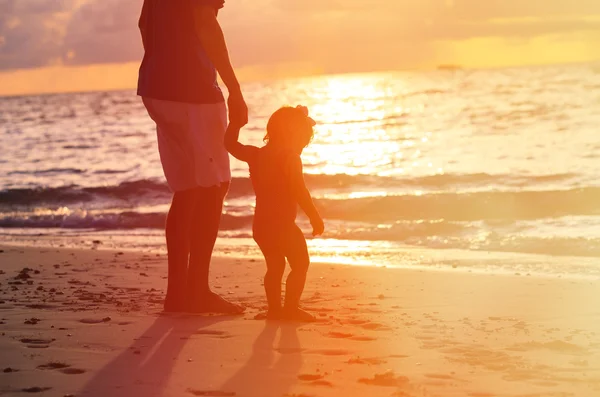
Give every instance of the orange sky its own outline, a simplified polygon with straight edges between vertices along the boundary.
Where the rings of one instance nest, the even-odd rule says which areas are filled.
[[[304,0],[229,0],[219,16],[227,36],[234,63],[243,79],[310,74],[424,68],[432,68],[439,64],[459,64],[469,67],[486,67],[590,61],[600,58],[600,1],[596,0],[484,0]],[[0,95],[29,93],[130,88],[135,86],[141,50],[136,24],[141,0],[7,0],[0,3]]]

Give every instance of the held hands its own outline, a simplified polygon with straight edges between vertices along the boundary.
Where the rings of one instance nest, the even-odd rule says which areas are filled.
[[[311,224],[313,228],[313,232],[312,233],[313,237],[316,237],[322,235],[324,231],[325,226],[324,225],[323,219],[319,216],[320,217],[311,220]]]
[[[238,128],[242,127],[248,123],[248,109],[243,97],[241,91],[239,92],[231,92],[228,98],[229,119],[229,123],[233,126]]]

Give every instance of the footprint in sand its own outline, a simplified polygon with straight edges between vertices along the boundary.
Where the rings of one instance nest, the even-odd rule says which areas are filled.
[[[59,371],[63,373],[63,374],[72,375],[76,375],[85,373],[86,371],[82,369],[74,368],[66,368]]]
[[[29,393],[40,393],[51,390],[53,388],[49,387],[29,387],[31,388],[27,388],[21,389],[22,392]]]
[[[28,308],[35,309],[54,309],[58,307],[56,305],[44,304],[30,304],[25,306]]]
[[[308,384],[310,385],[317,386],[321,386],[332,387],[333,385],[332,383],[323,379],[325,375],[319,374],[300,374],[302,375],[298,375],[298,379],[302,381],[309,382]]]
[[[391,330],[391,328],[385,325],[379,323],[375,323],[369,322],[370,323],[362,324],[361,327],[368,330],[378,330],[382,331],[387,330]]]
[[[409,378],[402,376],[397,376],[392,372],[388,372],[381,374],[375,374],[373,378],[360,378],[357,382],[369,385],[389,387],[398,387],[406,385],[409,383]]]
[[[324,380],[316,380],[311,382],[308,384],[315,386],[320,386],[333,387],[333,385],[331,382]]]
[[[298,379],[304,381],[312,381],[319,380],[324,378],[324,375],[320,374],[300,374],[299,376],[298,374]]]
[[[59,362],[49,362],[49,363],[37,366],[38,369],[47,370],[64,369],[70,367],[68,364]]]
[[[55,340],[53,339],[32,339],[26,338],[21,340],[22,343],[27,345],[28,348],[48,348],[50,344]]]
[[[354,325],[360,325],[365,324],[370,322],[367,320],[353,319],[349,319],[345,321],[346,323]]]
[[[236,396],[236,392],[229,392],[217,390],[211,391],[205,391],[190,389],[188,389],[188,393],[189,393],[195,396],[217,397],[231,397]]]
[[[354,335],[350,333],[334,332],[330,332],[326,335],[329,337],[334,338],[338,338],[342,339],[349,338],[353,337]]]
[[[50,362],[39,366],[36,368],[43,370],[59,370],[62,374],[73,375],[82,374],[86,372],[85,370],[76,368],[72,368],[69,364],[58,362]]]
[[[355,357],[357,358],[352,358],[345,362],[349,364],[375,365],[379,365],[387,363],[387,361],[383,360],[384,359],[374,357],[372,358],[367,358]]]
[[[97,324],[109,322],[111,321],[111,317],[105,317],[103,318],[87,318],[79,320],[80,323],[89,324]]]

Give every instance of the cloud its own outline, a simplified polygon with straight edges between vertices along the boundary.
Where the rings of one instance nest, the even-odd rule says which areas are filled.
[[[391,16],[399,20],[410,19],[416,16],[434,15],[443,18],[480,21],[492,18],[539,17],[600,14],[600,3],[596,0],[577,0],[573,1],[557,0],[418,0],[308,0],[300,1],[278,0],[266,1],[268,7],[274,7],[293,12],[319,13],[330,12],[352,12],[372,13]]]
[[[561,16],[582,16],[592,14],[600,14],[600,3],[596,0],[576,0],[572,1],[562,0],[489,0],[482,1],[465,0],[453,0],[447,12],[451,16],[457,18],[466,18],[472,20],[482,20],[494,18],[505,18],[534,17],[541,18]]]
[[[247,23],[226,25],[227,33],[234,37],[246,37],[243,41],[232,40],[231,45],[234,59],[242,64],[246,62],[257,62],[261,59],[299,61],[309,59],[319,63],[324,70],[332,72],[364,70],[378,68],[416,67],[431,63],[436,57],[440,42],[468,40],[481,37],[499,37],[510,40],[528,41],[535,37],[552,34],[565,34],[575,31],[600,31],[600,20],[583,20],[583,15],[600,14],[600,1],[583,0],[575,6],[565,7],[564,1],[544,1],[544,6],[531,7],[531,3],[518,1],[472,0],[378,0],[365,1],[359,0],[333,1],[310,0],[301,2],[281,1],[269,1],[261,3],[254,18],[259,19],[260,31]]]
[[[63,35],[64,31],[64,24],[68,13],[76,2],[68,0],[59,1],[55,0],[0,0],[0,68],[5,69],[35,67],[49,64],[60,61]]]
[[[368,68],[369,63],[390,63],[385,58],[392,58],[409,66],[419,64],[432,57],[439,41],[468,40],[480,37],[499,37],[527,40],[543,35],[600,30],[600,20],[584,19],[591,15],[600,15],[600,1],[592,0],[429,0],[229,0],[220,15],[235,64],[241,66],[312,61],[327,69]],[[142,54],[137,22],[142,0],[0,0],[0,69],[30,68],[57,64],[76,65],[138,61]]]
[[[141,54],[141,46],[137,31],[137,21],[142,0],[0,0],[0,69],[10,69],[40,67],[55,64],[80,64],[118,62],[139,58]]]
[[[79,65],[84,64],[123,62],[140,59],[143,54],[137,23],[142,4],[142,0],[93,0],[84,4],[75,11],[68,25],[63,43],[63,54],[66,63]]]
[[[16,0],[0,0],[0,15],[22,15],[49,14],[69,10],[76,4],[75,0]]]

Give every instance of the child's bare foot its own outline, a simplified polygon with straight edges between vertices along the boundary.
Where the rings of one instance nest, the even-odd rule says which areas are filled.
[[[283,308],[282,313],[281,319],[283,320],[297,322],[313,322],[317,319],[311,314],[297,307],[292,308]]]

